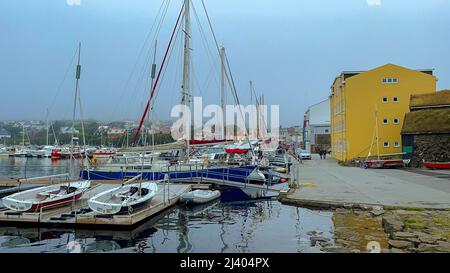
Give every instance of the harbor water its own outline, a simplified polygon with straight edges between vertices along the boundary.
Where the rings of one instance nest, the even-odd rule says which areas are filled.
[[[284,252],[320,252],[320,246],[311,244],[309,233],[313,232],[332,241],[333,231],[332,212],[318,211],[284,205],[273,199],[223,203],[219,201],[195,207],[176,206],[165,211],[129,230],[115,230],[72,228],[0,226],[0,252],[141,252],[184,253],[207,252],[213,253]],[[53,162],[49,159],[0,158],[0,178],[23,177],[25,166],[28,177],[53,174],[70,171],[76,172],[76,166],[68,161]]]

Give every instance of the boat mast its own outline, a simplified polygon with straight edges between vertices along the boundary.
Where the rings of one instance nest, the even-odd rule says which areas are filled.
[[[226,72],[225,67],[225,48],[221,47],[220,57],[221,59],[221,108],[223,113],[222,124],[223,122],[222,139],[226,139],[226,121],[225,123],[226,117],[225,107],[226,102],[225,83]]]
[[[23,129],[22,127],[23,130],[22,135],[22,146],[25,147],[25,122],[23,122],[22,125]]]
[[[49,143],[49,127],[48,114],[49,110],[48,112],[48,107],[46,111],[47,112],[46,115],[46,144],[48,147]]]
[[[154,81],[156,72],[156,56],[157,44],[157,40],[155,40],[154,50],[152,67],[151,70],[151,85],[150,90],[153,90]],[[150,132],[151,128],[152,126],[153,128],[153,122],[150,122],[150,114],[153,110],[154,103],[152,101],[151,104],[150,111],[148,111],[148,125],[149,123],[148,131],[146,132]],[[154,133],[151,134],[152,138],[152,148],[154,145]],[[149,98],[151,101],[151,91],[149,94]],[[152,125],[150,128],[150,124]]]
[[[76,109],[78,93],[79,86],[79,82],[81,70],[80,60],[81,48],[81,43],[80,41],[78,48],[78,59],[76,69],[76,79],[75,94],[73,110],[73,115],[71,133],[71,145],[73,149],[74,143],[74,139],[75,123]]]
[[[182,91],[181,98],[181,104],[185,106],[190,110],[190,50],[191,29],[190,22],[190,0],[184,0],[184,52],[183,73],[182,88],[181,93]],[[189,156],[190,144],[189,146],[190,137],[186,140],[187,142],[187,157],[189,160]],[[188,130],[188,136],[190,136],[191,130],[191,128],[184,128]]]
[[[377,105],[375,105],[375,128],[376,138],[377,156],[377,160],[380,160],[379,149],[379,142],[378,125],[378,114]]]

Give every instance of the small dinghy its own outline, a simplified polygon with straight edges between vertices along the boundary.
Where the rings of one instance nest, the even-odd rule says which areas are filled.
[[[181,195],[180,200],[181,202],[186,203],[201,204],[209,202],[220,197],[221,193],[217,190],[213,191],[211,190],[193,190],[195,191],[188,192]]]
[[[157,184],[153,182],[142,182],[140,183],[134,183],[116,187],[98,194],[89,199],[88,204],[91,209],[96,212],[102,214],[115,214],[123,212],[130,212],[137,208],[142,206],[152,199],[156,194],[158,190]]]
[[[24,191],[10,195],[2,199],[2,202],[4,206],[11,210],[23,212],[29,211],[33,211],[50,207],[54,207],[67,204],[76,200],[79,199],[90,186],[90,180],[84,180],[86,181],[81,181],[58,184],[40,187]]]

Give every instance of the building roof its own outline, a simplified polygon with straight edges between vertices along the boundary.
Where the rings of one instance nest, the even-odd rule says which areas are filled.
[[[329,125],[330,123],[330,101],[331,100],[327,99],[320,102],[310,106],[309,107],[305,114],[306,114],[307,121],[308,119],[310,125]]]
[[[412,69],[394,64],[389,63],[369,70],[353,70],[355,71],[349,70],[345,70],[343,71],[334,79],[333,84],[334,85],[337,79],[342,78],[343,82],[344,81],[349,78],[357,75],[371,71],[385,66],[395,66],[404,68],[408,69],[413,70],[427,74],[432,75],[434,74],[434,69]]]
[[[450,133],[450,108],[439,108],[435,109],[423,109],[406,113],[402,129],[402,134],[422,134],[445,133]]]
[[[416,95],[412,95],[410,101],[410,110],[428,108],[446,107],[450,107],[450,90],[442,90],[442,91],[426,94]]]

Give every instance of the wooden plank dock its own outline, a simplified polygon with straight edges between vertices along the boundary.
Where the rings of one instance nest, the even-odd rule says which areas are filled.
[[[87,201],[93,196],[101,192],[114,187],[114,184],[97,184],[86,192],[81,199],[72,204],[67,206],[44,210],[39,212],[16,212],[9,210],[5,210],[0,211],[0,224],[15,224],[48,225],[77,225],[100,226],[123,227],[132,226],[147,219],[176,204],[182,194],[191,190],[191,185],[184,184],[158,183],[158,192],[147,205],[142,208],[138,209],[127,214],[111,215],[101,215],[92,211],[88,208]]]

